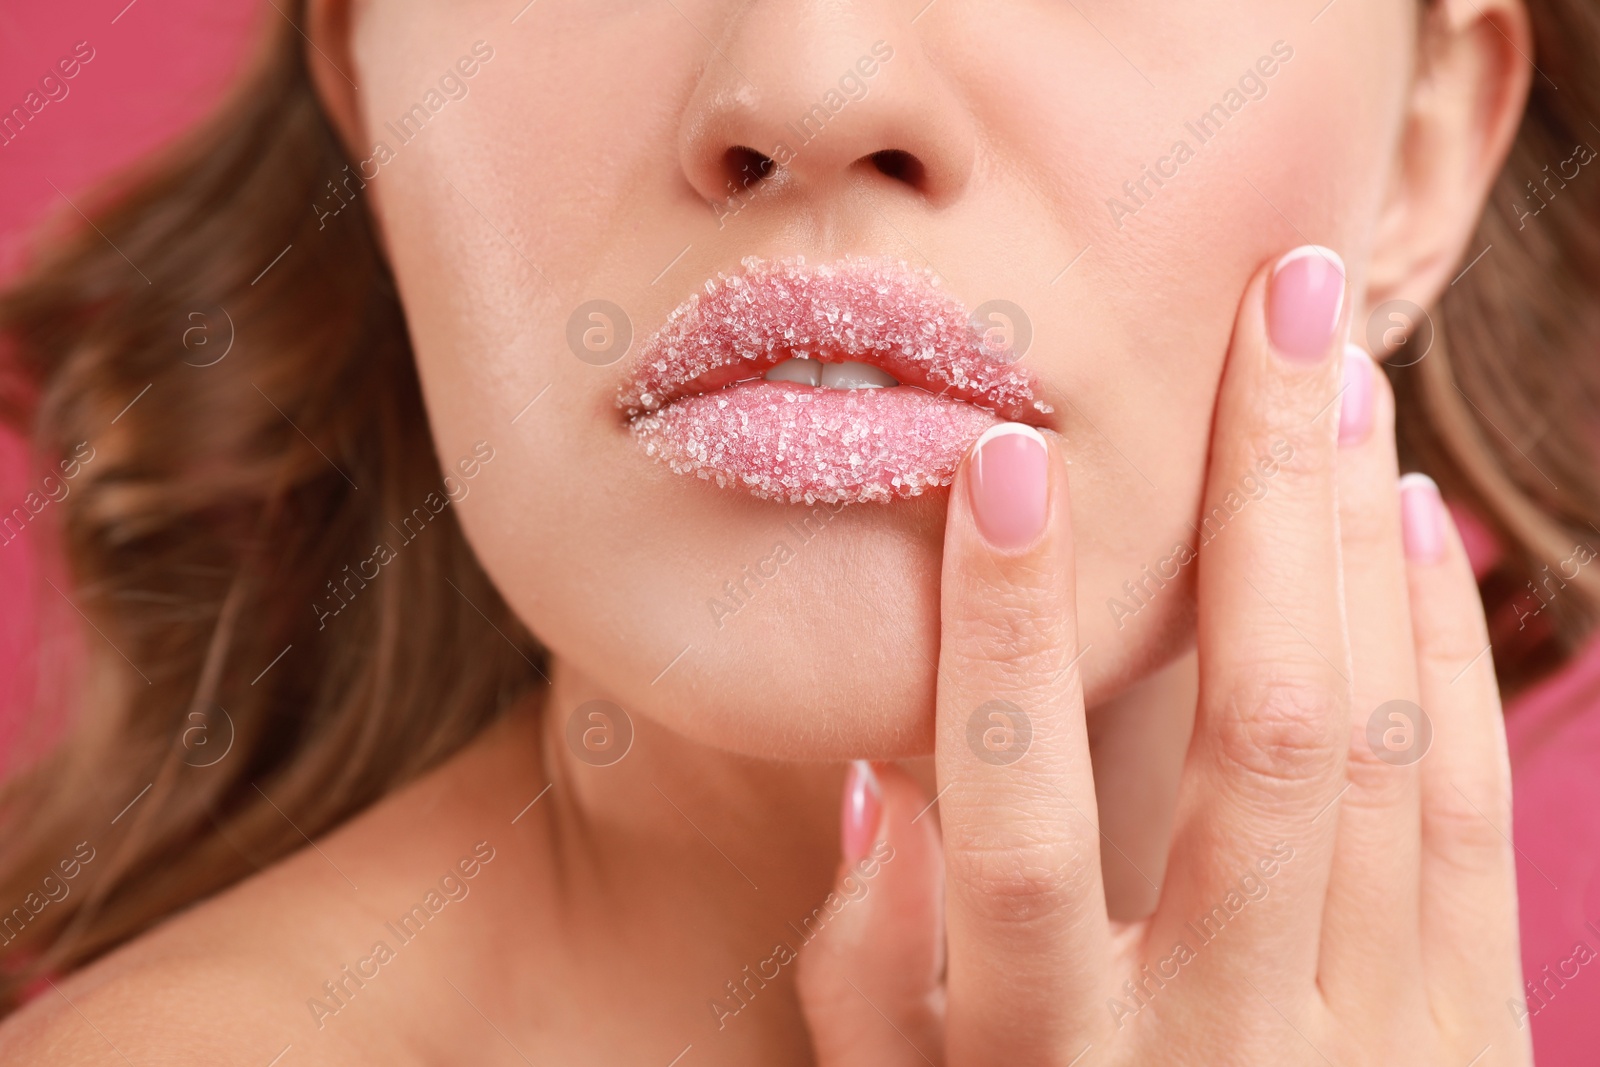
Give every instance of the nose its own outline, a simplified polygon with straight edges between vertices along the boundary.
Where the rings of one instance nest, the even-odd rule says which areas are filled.
[[[936,208],[952,201],[972,177],[976,138],[973,119],[902,18],[891,21],[883,5],[873,2],[844,5],[807,0],[755,0],[733,14],[714,41],[705,69],[681,118],[679,148],[682,171],[698,194],[714,207],[763,184],[781,185],[800,198],[820,199],[873,189],[919,199]]]

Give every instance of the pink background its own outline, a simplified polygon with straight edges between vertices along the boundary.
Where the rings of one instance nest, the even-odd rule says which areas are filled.
[[[0,279],[24,263],[30,232],[50,214],[71,211],[51,183],[70,199],[199,117],[236,72],[243,43],[258,20],[282,17],[254,0],[88,0],[74,4],[8,4],[0,8],[0,111],[10,111],[78,41],[88,41],[97,55],[71,82],[67,99],[46,105],[18,139],[0,149]],[[1586,925],[1600,913],[1600,717],[1600,648],[1593,647],[1572,669],[1508,711],[1516,788],[1515,840],[1518,845],[1526,978],[1545,985],[1547,1002],[1532,1022],[1540,1064],[1595,1063],[1600,1042],[1600,958],[1558,977],[1578,941],[1600,954],[1600,930]],[[44,727],[34,710],[33,679],[44,623],[70,622],[71,610],[44,579],[56,573],[49,551],[50,524],[36,523],[0,554],[0,767]],[[23,444],[0,433],[0,506],[10,509],[33,485]],[[1543,977],[1547,965],[1560,981]]]
[[[48,103],[13,141],[0,144],[0,283],[26,262],[30,234],[46,219],[60,213],[76,215],[62,195],[75,201],[96,182],[162,142],[202,115],[235,73],[242,48],[261,16],[281,17],[256,0],[105,0],[85,0],[76,4],[0,2],[0,114],[7,114],[82,41],[94,48],[94,56],[67,84],[66,98]],[[0,547],[0,719],[0,769],[7,765],[24,738],[45,726],[25,714],[32,708],[41,625],[73,611],[44,578],[56,574],[48,559],[51,507],[17,539]],[[0,508],[9,513],[37,483],[21,441],[0,430]]]

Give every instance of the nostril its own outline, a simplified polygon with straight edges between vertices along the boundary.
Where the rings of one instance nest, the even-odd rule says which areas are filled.
[[[873,166],[882,174],[892,179],[905,183],[915,189],[922,189],[926,181],[926,168],[920,159],[908,152],[896,149],[877,151],[868,157]]]
[[[757,150],[741,145],[729,148],[724,154],[723,161],[728,181],[735,191],[746,189],[759,183],[770,175],[777,166],[774,160]]]

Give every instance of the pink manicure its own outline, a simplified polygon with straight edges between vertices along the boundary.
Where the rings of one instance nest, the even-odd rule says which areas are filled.
[[[1300,361],[1315,361],[1325,354],[1339,321],[1344,295],[1344,265],[1336,252],[1320,246],[1306,245],[1287,253],[1275,267],[1269,284],[1267,318],[1268,333],[1272,346],[1282,355]]]
[[[1374,377],[1376,370],[1372,360],[1363,349],[1353,344],[1346,344],[1343,365],[1343,382],[1340,401],[1338,441],[1341,446],[1355,445],[1365,440],[1372,427],[1374,402]]]
[[[1036,429],[1019,423],[1004,423],[990,428],[978,439],[973,452],[968,481],[970,502],[979,531],[990,545],[1005,552],[1025,548],[1039,537],[1045,526],[1048,489],[1048,449],[1044,438]]]
[[[1417,563],[1430,563],[1438,561],[1444,553],[1444,508],[1437,485],[1429,476],[1419,473],[1408,473],[1400,478],[1402,528],[1404,549],[1408,560]]]
[[[863,760],[856,760],[851,763],[845,783],[841,817],[841,842],[843,857],[847,865],[853,865],[865,857],[875,841],[882,810],[881,787],[869,763]]]

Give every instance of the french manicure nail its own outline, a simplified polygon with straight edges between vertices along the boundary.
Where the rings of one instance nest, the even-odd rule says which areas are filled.
[[[1304,245],[1284,255],[1275,266],[1269,285],[1267,314],[1269,339],[1274,349],[1284,356],[1303,362],[1315,361],[1325,354],[1339,321],[1344,297],[1345,272],[1342,260],[1335,252],[1322,246]]]
[[[1363,349],[1353,344],[1347,344],[1344,351],[1342,388],[1340,397],[1338,443],[1342,446],[1356,445],[1365,440],[1372,427],[1375,389],[1374,380],[1376,369],[1372,360]]]
[[[990,545],[1003,551],[1016,551],[1034,542],[1045,527],[1048,490],[1048,449],[1044,438],[1036,429],[1020,423],[1004,423],[987,429],[974,446],[968,480],[969,498],[980,533]]]
[[[1442,557],[1444,548],[1444,513],[1443,502],[1436,484],[1427,474],[1409,473],[1400,478],[1402,531],[1404,548],[1408,560],[1418,563],[1430,563],[1438,561]]]
[[[866,760],[856,760],[851,763],[845,782],[841,816],[841,848],[846,865],[854,865],[867,855],[875,840],[882,810],[881,788],[876,775]]]

